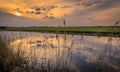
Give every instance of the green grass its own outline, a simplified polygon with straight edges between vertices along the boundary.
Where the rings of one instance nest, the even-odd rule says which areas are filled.
[[[120,28],[110,28],[112,27],[108,28],[86,28],[88,27],[84,28],[80,28],[68,27],[70,28],[67,27],[65,28],[59,28],[60,33],[61,32],[65,32],[63,31],[70,32],[78,33],[81,32],[114,32],[112,31],[116,32],[120,32]],[[44,32],[44,31],[51,32],[56,32],[58,29],[57,27],[54,28],[50,27],[48,28],[7,28],[7,30],[14,31],[35,31],[39,32],[37,31]]]
[[[43,28],[45,27],[35,28],[34,27],[32,28],[33,27],[27,28],[29,27],[17,28],[9,28],[11,27],[7,28],[1,30],[12,31],[20,31],[35,32],[44,32],[53,33],[57,33],[59,30],[59,33],[62,33],[73,34],[71,35],[75,34],[73,35],[78,34],[76,35],[81,34],[92,36],[116,36],[120,37],[120,27],[116,27],[114,26],[112,27],[58,27],[60,28],[56,27],[49,27]]]

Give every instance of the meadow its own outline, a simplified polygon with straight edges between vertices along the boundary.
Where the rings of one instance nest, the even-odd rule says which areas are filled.
[[[4,30],[11,31],[21,31],[36,32],[44,32],[55,33],[59,31],[59,33],[75,34],[79,34],[92,35],[92,36],[95,35],[107,36],[111,36],[111,33],[116,34],[118,36],[120,36],[120,27],[116,27],[115,26],[111,27],[37,27],[39,28],[31,27],[27,28],[29,27],[18,28],[20,27],[16,28],[7,28]]]

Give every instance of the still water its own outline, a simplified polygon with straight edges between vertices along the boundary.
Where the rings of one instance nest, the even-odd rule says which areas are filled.
[[[94,71],[94,67],[95,69],[97,63],[103,63],[103,62],[107,65],[112,67],[116,69],[119,69],[120,59],[120,38],[118,37],[108,37],[90,36],[77,35],[73,35],[57,34],[59,35],[46,33],[32,32],[21,32],[5,31],[1,31],[0,34],[6,43],[8,43],[9,46],[12,47],[13,51],[16,52],[17,52],[19,48],[19,50],[23,51],[24,55],[27,57],[31,58],[36,59],[38,64],[42,62],[50,62],[50,65],[55,66],[56,66],[57,62],[61,62],[63,63],[62,67],[65,64],[75,70],[80,71],[87,72],[90,66]]]

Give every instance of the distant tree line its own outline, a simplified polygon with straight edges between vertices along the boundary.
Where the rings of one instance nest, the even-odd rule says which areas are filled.
[[[6,29],[8,27],[2,26],[0,26],[0,29]]]
[[[66,28],[110,28],[111,27],[111,28],[115,27],[116,28],[120,28],[120,26],[70,26],[66,26]],[[57,27],[47,26],[35,26],[23,27],[10,27],[4,26],[0,26],[0,29],[13,28],[55,28]],[[61,28],[64,28],[62,25]]]

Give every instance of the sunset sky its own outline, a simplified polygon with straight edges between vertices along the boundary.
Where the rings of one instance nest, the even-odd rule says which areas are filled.
[[[113,25],[119,18],[120,20],[120,0],[0,0],[0,26],[12,26],[16,27],[33,26],[54,26],[63,25],[62,23],[63,19],[65,19],[67,24],[67,26],[107,26]]]

